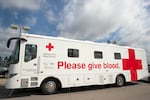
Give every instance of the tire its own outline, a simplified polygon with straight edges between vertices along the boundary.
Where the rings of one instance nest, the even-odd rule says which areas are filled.
[[[55,80],[47,80],[43,82],[41,86],[41,89],[43,93],[49,95],[47,94],[52,94],[56,93],[58,85],[57,87],[57,84]]]
[[[119,87],[124,86],[125,82],[125,78],[121,75],[118,75],[116,78],[116,86]]]

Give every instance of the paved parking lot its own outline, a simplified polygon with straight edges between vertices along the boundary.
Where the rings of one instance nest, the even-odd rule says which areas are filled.
[[[135,83],[128,83],[127,86],[117,88],[112,85],[99,86],[95,86],[81,87],[66,89],[62,89],[59,93],[51,95],[43,95],[40,89],[27,89],[15,90],[11,96],[7,96],[9,95],[10,91],[5,89],[4,87],[5,81],[4,79],[0,79],[0,99],[3,100],[150,100],[150,83],[140,81]]]

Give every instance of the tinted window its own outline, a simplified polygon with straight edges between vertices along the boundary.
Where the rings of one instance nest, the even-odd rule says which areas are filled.
[[[37,45],[31,44],[26,44],[25,49],[25,54],[24,61],[27,62],[36,58],[37,56]]]
[[[114,53],[114,59],[121,59],[121,54],[119,53]]]
[[[68,49],[68,57],[79,57],[79,50],[77,49]]]
[[[100,51],[94,51],[94,58],[101,58],[99,59],[103,58],[103,53]]]

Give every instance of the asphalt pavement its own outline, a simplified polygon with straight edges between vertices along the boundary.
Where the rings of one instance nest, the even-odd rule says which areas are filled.
[[[108,85],[94,86],[78,87],[74,88],[70,88],[62,89],[59,93],[51,95],[44,95],[39,88],[33,89],[24,89],[14,90],[10,96],[10,92],[12,91],[5,89],[4,85],[6,81],[7,80],[1,79],[0,80],[0,100],[150,100],[150,83],[144,81],[140,81],[132,83],[128,83],[126,86],[120,87],[116,87],[113,85]]]

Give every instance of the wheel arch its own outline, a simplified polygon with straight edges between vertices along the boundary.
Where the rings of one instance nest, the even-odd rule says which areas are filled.
[[[124,74],[122,73],[118,73],[120,74],[117,74],[115,78],[115,83],[118,76],[122,76],[124,78],[124,82],[126,82],[126,78]]]

